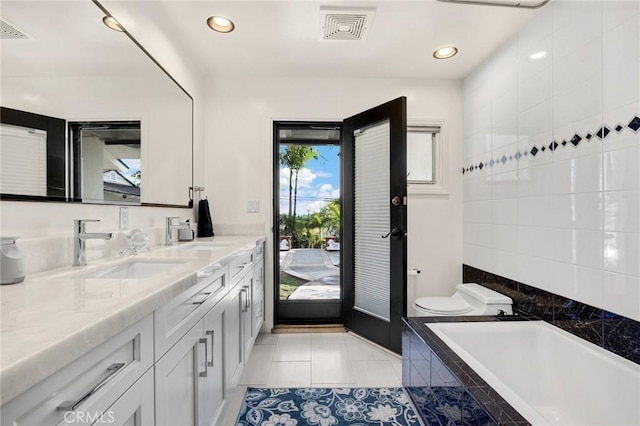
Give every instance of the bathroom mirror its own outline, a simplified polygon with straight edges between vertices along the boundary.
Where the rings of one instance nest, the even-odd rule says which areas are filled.
[[[2,164],[13,164],[16,171],[13,177],[18,183],[10,187],[2,185],[2,199],[50,201],[80,201],[86,203],[161,205],[187,207],[189,203],[189,188],[192,184],[193,102],[189,94],[174,80],[126,33],[113,30],[102,23],[107,12],[96,2],[90,0],[76,1],[58,1],[2,0],[1,16],[3,31],[0,40],[1,68],[0,79],[3,132],[22,136],[20,130],[31,137],[16,136],[9,148],[2,147]],[[28,166],[46,181],[36,189],[28,188],[23,171]],[[73,126],[89,124],[80,130],[92,143],[74,143]],[[137,122],[137,134],[134,139],[127,125]],[[129,130],[122,144],[117,139]],[[47,160],[34,158],[31,150]],[[43,123],[56,123],[55,128],[49,128]],[[37,119],[23,121],[22,115]],[[112,127],[100,130],[99,124]],[[140,168],[130,172],[128,166]],[[126,173],[135,173],[135,179]]]

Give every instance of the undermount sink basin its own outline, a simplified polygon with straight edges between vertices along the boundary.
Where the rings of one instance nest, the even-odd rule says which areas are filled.
[[[213,251],[223,249],[227,247],[228,246],[227,244],[215,243],[195,243],[197,244],[192,244],[184,247],[185,250],[211,250]]]
[[[133,260],[115,265],[110,265],[89,271],[71,274],[67,278],[88,279],[140,279],[149,278],[162,273],[182,264],[189,262],[189,260]]]

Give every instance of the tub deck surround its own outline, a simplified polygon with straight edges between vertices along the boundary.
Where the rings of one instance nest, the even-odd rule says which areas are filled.
[[[455,424],[527,425],[531,424],[464,361],[426,325],[427,323],[528,321],[532,318],[516,315],[499,317],[495,316],[421,317],[403,318],[403,384],[412,398],[425,422],[438,424],[444,420],[437,418],[441,413],[424,409],[429,406],[433,406],[429,399],[437,399],[449,414],[448,419],[452,421],[451,414],[457,415],[460,419],[454,420]]]
[[[640,322],[575,300],[540,289],[463,264],[463,282],[475,282],[513,298],[513,311],[543,320],[635,363],[640,365]]]
[[[5,403],[87,352],[148,315],[197,283],[197,271],[217,262],[223,267],[234,258],[233,254],[244,248],[255,247],[256,241],[264,240],[264,236],[218,236],[211,238],[196,239],[195,244],[213,243],[225,246],[214,250],[184,250],[191,242],[168,247],[154,247],[149,253],[90,262],[86,267],[66,267],[28,276],[23,283],[0,287],[1,315],[0,404]],[[186,261],[152,278],[138,279],[87,279],[69,278],[68,274],[94,270],[106,265],[135,260],[156,259],[160,260],[179,258]]]

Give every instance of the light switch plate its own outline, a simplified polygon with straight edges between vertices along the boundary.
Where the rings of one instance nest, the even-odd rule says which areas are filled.
[[[129,217],[128,214],[128,207],[120,207],[119,212],[119,229],[122,230],[127,230],[128,228]]]
[[[259,201],[257,200],[248,200],[247,203],[247,212],[250,213],[258,213],[260,209],[259,208]]]

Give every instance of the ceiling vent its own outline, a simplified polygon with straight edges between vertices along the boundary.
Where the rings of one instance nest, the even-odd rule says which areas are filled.
[[[362,8],[358,9],[348,8],[320,7],[321,40],[363,40],[365,37],[371,25],[375,11],[375,9],[369,8]]]
[[[14,26],[4,20],[0,19],[0,28],[1,30],[0,39],[27,39],[30,37],[23,32],[19,30]]]
[[[538,8],[546,4],[550,0],[439,0],[437,1],[452,3],[471,4],[478,5],[495,6],[512,7],[534,9]]]

